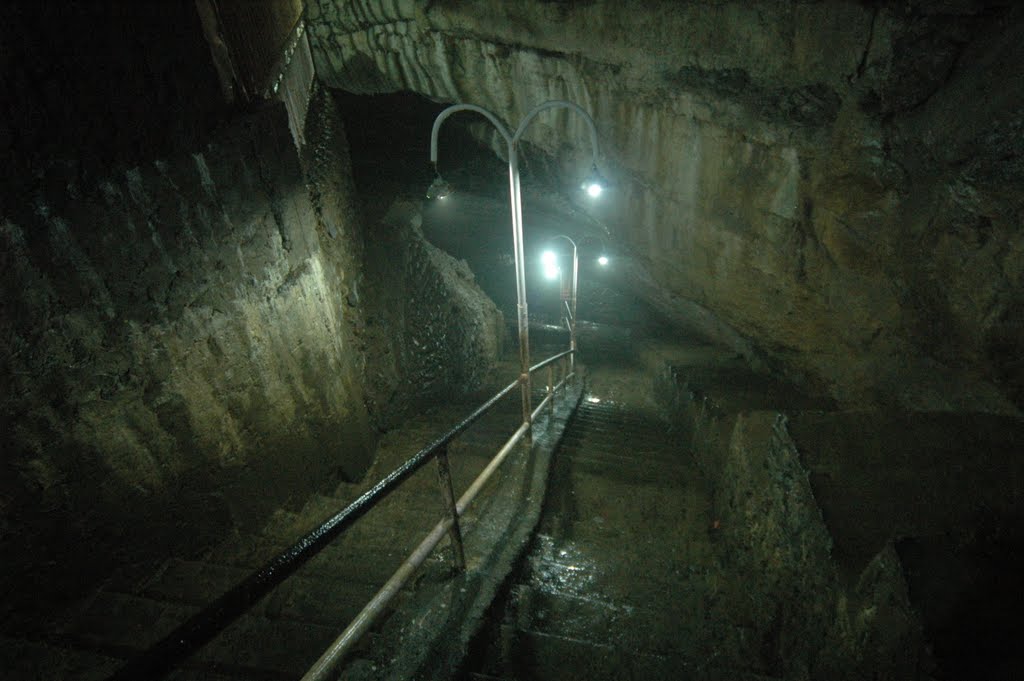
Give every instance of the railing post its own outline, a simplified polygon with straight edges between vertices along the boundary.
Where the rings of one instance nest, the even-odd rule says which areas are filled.
[[[458,573],[465,570],[466,565],[459,518],[454,495],[448,458],[448,449],[446,444],[436,455],[438,478],[442,496],[445,513],[452,517],[452,524],[449,530],[453,553],[453,566]]]
[[[554,389],[555,385],[554,378],[554,363],[550,363],[547,368],[548,383],[547,390],[549,401],[549,412],[553,417],[554,411]]]

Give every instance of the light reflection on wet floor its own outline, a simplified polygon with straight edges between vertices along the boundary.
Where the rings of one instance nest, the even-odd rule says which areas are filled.
[[[710,492],[688,454],[675,439],[650,398],[650,386],[632,366],[600,366],[589,372],[587,392],[556,456],[540,529],[500,612],[495,615],[489,642],[478,646],[474,672],[464,678],[536,679],[675,678],[684,667],[697,679],[713,664],[757,672],[756,654],[743,639],[744,625],[728,621],[726,604],[735,590],[723,575],[712,544]]]

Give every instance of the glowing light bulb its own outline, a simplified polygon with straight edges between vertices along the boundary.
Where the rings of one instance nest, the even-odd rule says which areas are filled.
[[[595,198],[600,196],[603,190],[602,186],[596,182],[589,184],[586,188],[587,193],[590,197]]]
[[[439,175],[438,175],[428,189],[426,195],[428,199],[436,199],[443,200],[452,194],[454,190],[450,184]]]
[[[609,260],[610,259],[606,256],[602,255],[598,258],[598,264],[602,266],[606,266],[608,264]]]

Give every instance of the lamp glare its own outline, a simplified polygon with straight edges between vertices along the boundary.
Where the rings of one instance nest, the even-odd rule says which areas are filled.
[[[601,255],[598,259],[598,264],[602,266],[606,266],[609,262],[609,258],[605,255]]]
[[[452,186],[439,175],[438,175],[427,190],[427,198],[432,200],[437,199],[445,199],[454,192]]]
[[[600,196],[603,190],[602,186],[599,183],[593,182],[587,186],[586,190],[588,195],[593,198],[596,198]]]

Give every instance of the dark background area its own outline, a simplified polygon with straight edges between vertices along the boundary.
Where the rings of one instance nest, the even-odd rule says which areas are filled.
[[[24,189],[49,165],[60,161],[72,175],[91,176],[116,164],[130,164],[160,156],[179,146],[194,148],[232,112],[224,102],[193,0],[91,1],[72,0],[31,2],[17,0],[4,4],[4,20],[0,29],[0,87],[5,92],[0,108],[0,145],[6,160],[5,184],[13,190]]]

